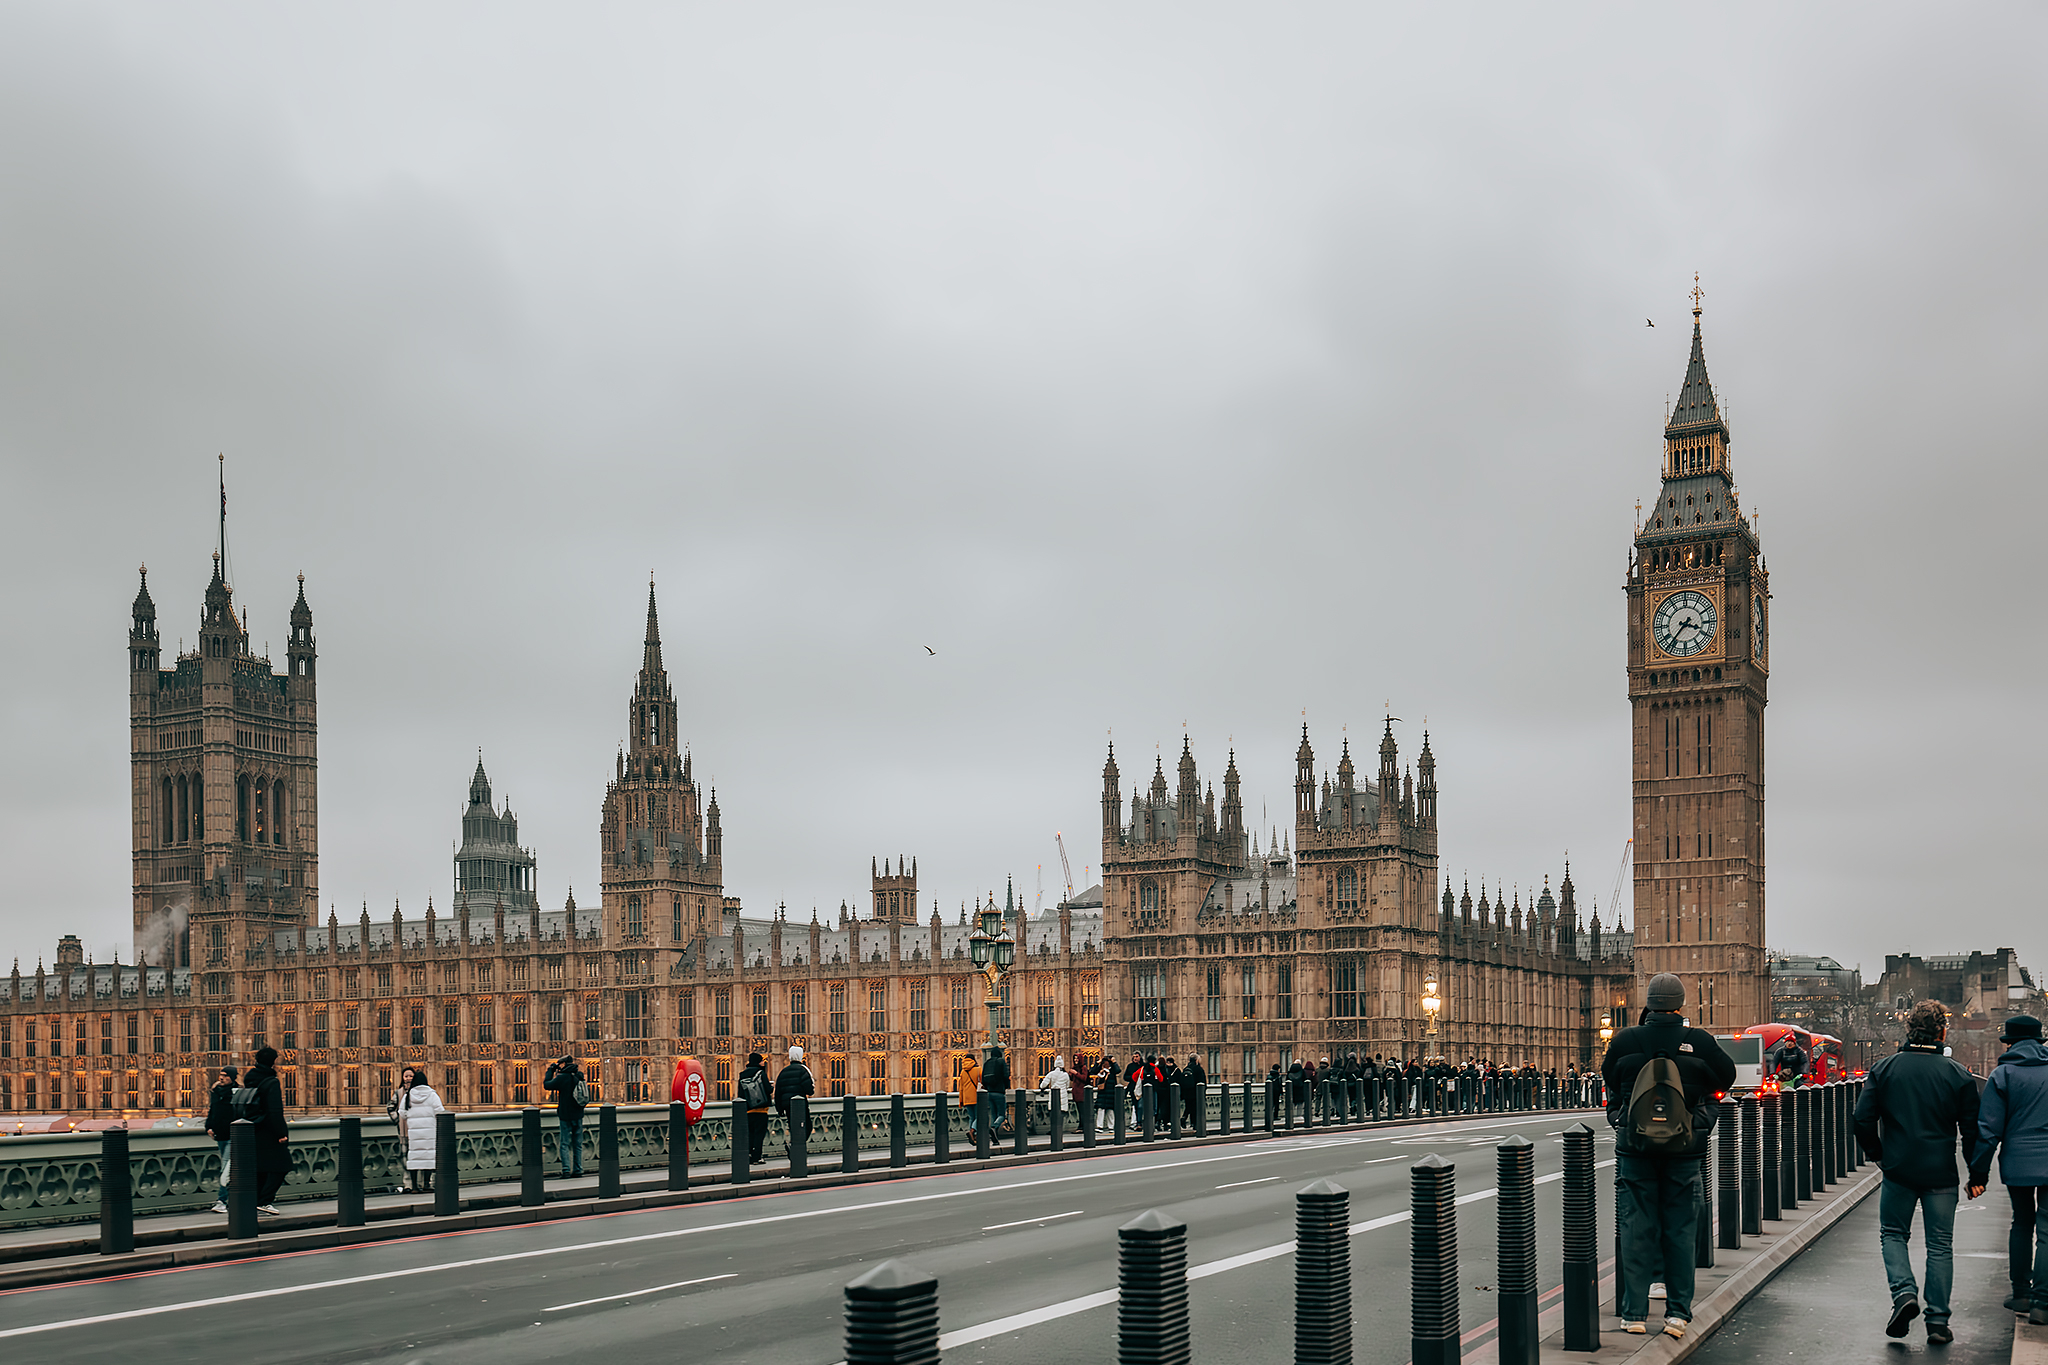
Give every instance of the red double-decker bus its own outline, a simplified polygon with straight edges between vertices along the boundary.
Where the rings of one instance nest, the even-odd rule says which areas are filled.
[[[1764,1060],[1764,1088],[1777,1089],[1788,1076],[1796,1076],[1798,1084],[1819,1084],[1845,1079],[1850,1075],[1843,1043],[1832,1035],[1820,1034],[1790,1024],[1770,1023],[1749,1027],[1742,1036],[1762,1039]],[[1794,1049],[1805,1058],[1803,1067],[1793,1055]]]

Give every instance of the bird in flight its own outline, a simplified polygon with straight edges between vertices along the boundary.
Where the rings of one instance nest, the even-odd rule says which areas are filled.
[[[1646,319],[1646,326],[1649,327],[1654,328],[1655,325],[1653,320]]]
[[[928,646],[924,646],[927,650],[928,655],[935,655],[936,651],[927,645]]]

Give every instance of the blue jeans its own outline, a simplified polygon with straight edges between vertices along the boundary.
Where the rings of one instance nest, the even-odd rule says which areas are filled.
[[[559,1115],[558,1151],[564,1176],[579,1176],[583,1174],[581,1137],[584,1119],[580,1113],[574,1119]]]
[[[229,1182],[227,1178],[231,1173],[228,1162],[230,1146],[230,1140],[220,1139],[216,1141],[220,1162],[220,1170],[222,1177],[218,1186],[219,1200],[224,1203],[229,1193]]]
[[[1894,1305],[1917,1295],[1908,1249],[1914,1208],[1919,1206],[1926,1238],[1926,1283],[1923,1310],[1928,1324],[1945,1324],[1951,1315],[1949,1298],[1952,1275],[1952,1232],[1958,1200],[1958,1187],[1920,1190],[1886,1179],[1881,1184],[1879,1210],[1881,1253]]]
[[[1695,1252],[1700,1164],[1698,1158],[1668,1158],[1625,1153],[1617,1155],[1616,1196],[1622,1255],[1620,1317],[1628,1322],[1647,1320],[1649,1284],[1661,1278],[1666,1288],[1666,1317],[1690,1321],[1695,1283]]]

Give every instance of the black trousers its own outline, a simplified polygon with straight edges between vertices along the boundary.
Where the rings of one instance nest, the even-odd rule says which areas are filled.
[[[272,1204],[277,1194],[285,1182],[288,1172],[284,1170],[263,1170],[258,1173],[257,1202],[260,1207]]]
[[[748,1116],[749,1161],[759,1163],[763,1158],[763,1147],[769,1124],[769,1114],[765,1112],[757,1112],[749,1111]]]

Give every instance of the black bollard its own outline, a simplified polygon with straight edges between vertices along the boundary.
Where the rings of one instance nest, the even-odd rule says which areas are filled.
[[[937,1278],[899,1259],[885,1261],[850,1282],[844,1287],[845,1365],[925,1365],[939,1361]]]
[[[132,1175],[129,1157],[128,1131],[124,1128],[111,1128],[102,1131],[99,1168],[100,1182],[99,1252],[103,1255],[124,1254],[135,1250],[132,1203]]]
[[[355,1227],[364,1225],[364,1188],[360,1117],[350,1116],[339,1119],[337,1137],[337,1227]]]
[[[1826,1190],[1824,1152],[1827,1130],[1824,1116],[1823,1093],[1817,1086],[1812,1088],[1802,1087],[1802,1154],[1807,1165],[1807,1179],[1801,1190],[1802,1196],[1822,1197]]]
[[[933,1109],[934,1164],[945,1164],[950,1162],[950,1139],[949,1126],[950,1120],[949,1093],[940,1090],[933,1095]]]
[[[1785,1191],[1787,1207],[1795,1207],[1794,1200],[1804,1202],[1812,1199],[1815,1193],[1812,1183],[1812,1090],[1802,1086],[1791,1093],[1791,1107],[1788,1117],[1793,1124],[1793,1170],[1794,1184]]]
[[[786,1149],[788,1160],[787,1177],[793,1179],[805,1178],[808,1174],[808,1140],[802,1133],[809,1120],[809,1097],[793,1094],[789,1099],[788,1113],[784,1116]]]
[[[858,1106],[856,1097],[850,1094],[842,1097],[841,1136],[841,1173],[857,1173],[860,1167],[859,1147],[860,1125]]]
[[[731,1125],[730,1183],[736,1185],[748,1183],[750,1179],[749,1161],[750,1123],[746,1104],[743,1099],[736,1098],[732,1101]]]
[[[890,1167],[901,1168],[907,1166],[907,1126],[905,1096],[899,1092],[891,1095],[890,1116]]]
[[[1284,1130],[1291,1132],[1294,1127],[1294,1116],[1296,1105],[1296,1097],[1294,1091],[1294,1083],[1290,1077],[1282,1080],[1280,1084],[1284,1117]]]
[[[1014,1091],[1011,1101],[1013,1136],[1013,1154],[1021,1156],[1028,1153],[1028,1092],[1020,1088]]]
[[[1812,1188],[1817,1197],[1821,1195],[1832,1181],[1832,1161],[1833,1131],[1831,1086],[1824,1084],[1815,1088],[1813,1101],[1816,1121],[1812,1157]]]
[[[538,1207],[545,1203],[545,1183],[541,1121],[541,1111],[536,1107],[526,1107],[521,1112],[521,1206]]]
[[[1593,1130],[1581,1121],[1563,1131],[1563,1272],[1564,1350],[1594,1352],[1600,1348],[1598,1283],[1597,1192]]]
[[[1049,1087],[1047,1106],[1049,1129],[1049,1150],[1055,1152],[1063,1151],[1063,1130],[1065,1119],[1065,1107],[1063,1103],[1063,1097],[1066,1092],[1058,1087]]]
[[[1117,1355],[1119,1365],[1185,1365],[1191,1358],[1186,1263],[1186,1225],[1157,1210],[1148,1210],[1119,1228]]]
[[[1736,1101],[1725,1097],[1717,1103],[1719,1118],[1716,1125],[1716,1146],[1719,1218],[1718,1225],[1718,1246],[1722,1249],[1737,1250],[1741,1248],[1740,1230],[1742,1203],[1739,1187],[1739,1136]]]
[[[1762,1166],[1760,1142],[1760,1108],[1756,1094],[1746,1094],[1739,1100],[1740,1152],[1740,1233],[1749,1236],[1761,1236]]]
[[[1084,1149],[1092,1149],[1096,1144],[1096,1110],[1093,1087],[1084,1085],[1079,1093],[1078,1102],[1078,1113],[1081,1141]]]
[[[1518,1134],[1497,1145],[1498,1232],[1497,1273],[1499,1356],[1502,1365],[1538,1365],[1540,1334],[1538,1327],[1534,1145]]]
[[[667,1189],[671,1191],[687,1190],[689,1184],[688,1171],[689,1158],[687,1105],[680,1101],[672,1101],[670,1105],[667,1139],[667,1164],[668,1168]]]
[[[621,1192],[616,1105],[604,1104],[599,1107],[598,1156],[598,1185],[597,1194],[600,1199],[617,1198]]]
[[[1156,1118],[1156,1093],[1154,1088],[1148,1081],[1139,1092],[1140,1125],[1141,1141],[1148,1143],[1154,1141]]]
[[[1695,1268],[1712,1268],[1715,1264],[1715,1222],[1714,1213],[1712,1155],[1710,1144],[1709,1151],[1698,1158],[1694,1165],[1696,1226],[1695,1231]]]
[[[1846,1179],[1853,1169],[1852,1155],[1855,1145],[1851,1128],[1850,1083],[1844,1080],[1835,1087],[1836,1133],[1836,1170],[1838,1179]]]
[[[1194,1087],[1194,1133],[1196,1137],[1207,1137],[1207,1124],[1206,1105],[1207,1091],[1205,1083],[1197,1082]],[[1227,1108],[1227,1089],[1226,1091],[1225,1104]]]
[[[990,1155],[992,1137],[991,1130],[995,1109],[986,1090],[977,1091],[974,1132],[977,1159],[986,1160]]]
[[[1124,1145],[1126,1141],[1125,1093],[1121,1088],[1113,1086],[1111,1091],[1113,1118],[1113,1145]]]
[[[1181,1087],[1177,1082],[1159,1090],[1159,1096],[1165,1110],[1167,1136],[1176,1142],[1181,1136]]]
[[[1455,1196],[1455,1166],[1432,1153],[1411,1165],[1411,1365],[1459,1365],[1461,1354]]]
[[[460,1212],[460,1182],[456,1116],[444,1110],[435,1115],[435,1152],[434,1217],[453,1217]]]
[[[1780,1096],[1775,1092],[1764,1092],[1758,1098],[1761,1122],[1760,1164],[1761,1168],[1759,1221],[1776,1221],[1780,1218],[1779,1195],[1783,1165],[1780,1130]]]
[[[1275,1129],[1277,1103],[1277,1084],[1269,1078],[1265,1083],[1264,1129],[1270,1135]]]
[[[1848,1138],[1849,1165],[1852,1171],[1859,1170],[1864,1162],[1861,1146],[1855,1135],[1854,1118],[1854,1111],[1861,1098],[1865,1081],[1858,1079],[1851,1082],[1847,1101],[1850,1111]]]
[[[247,1119],[236,1119],[230,1127],[229,1237],[234,1238],[250,1238],[258,1235],[256,1214],[258,1175],[256,1165],[254,1125]]]
[[[1218,1084],[1219,1108],[1219,1134],[1227,1137],[1230,1133],[1231,1091],[1228,1083],[1219,1079]]]
[[[1295,1250],[1295,1365],[1351,1365],[1353,1358],[1351,1323],[1351,1272],[1348,1245],[1349,1191],[1324,1178],[1297,1192],[1297,1234]]]

